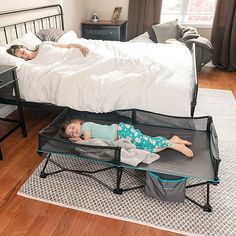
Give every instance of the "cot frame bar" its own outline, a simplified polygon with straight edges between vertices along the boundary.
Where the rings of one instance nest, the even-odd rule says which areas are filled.
[[[61,172],[66,171],[77,174],[85,176],[90,178],[97,182],[101,185],[115,194],[117,194],[121,195],[125,192],[145,187],[145,181],[138,176],[135,175],[131,173],[126,169],[122,166],[112,165],[109,163],[111,166],[93,171],[82,170],[74,169],[70,169],[63,166],[51,159],[51,157],[52,153],[43,153],[37,152],[46,159],[46,161],[40,173],[40,178],[45,178],[50,175],[57,174]],[[189,200],[189,201],[202,209],[203,211],[208,212],[212,212],[213,208],[210,204],[210,184],[216,185],[220,183],[218,181],[212,182],[214,181],[205,181],[207,182],[203,182],[186,186],[186,189],[191,188],[198,187],[203,185],[207,185],[206,194],[206,201],[205,205],[203,205],[189,197],[190,196],[185,195],[185,199]],[[97,177],[93,176],[93,174],[109,170],[111,170],[112,169],[116,169],[117,173],[116,181],[116,185],[115,188],[112,187],[108,185],[104,182],[98,179]],[[141,185],[132,187],[130,188],[122,188],[121,186],[121,182],[123,174],[123,172],[136,179],[141,183]],[[46,168],[49,162],[60,168],[60,170],[52,172],[46,172]]]
[[[124,171],[129,175],[133,177],[135,176],[131,174],[127,171],[123,169],[125,168],[113,165],[108,167],[92,171],[73,169],[66,168],[55,161],[51,159],[52,152],[47,154],[42,156],[46,159],[46,161],[42,170],[40,173],[40,178],[45,178],[50,175],[57,174],[61,172],[66,171],[77,174],[85,176],[91,178],[109,190],[116,194],[121,194],[126,191],[130,191],[136,189],[145,187],[144,186],[144,181],[140,178],[137,176],[134,177],[139,180],[142,184],[142,185],[124,189],[122,188],[121,187],[121,182],[122,176]],[[94,174],[105,171],[109,170],[111,169],[115,169],[117,170],[116,187],[114,188],[111,187],[93,175]],[[47,171],[46,173],[46,168],[49,162],[50,162],[60,168],[60,170],[48,173]]]

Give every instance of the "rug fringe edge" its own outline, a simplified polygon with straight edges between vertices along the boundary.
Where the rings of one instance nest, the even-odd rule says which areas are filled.
[[[111,215],[98,212],[90,210],[84,209],[85,208],[74,207],[67,205],[55,202],[52,201],[39,198],[28,195],[19,191],[18,190],[17,195],[31,199],[40,201],[54,205],[60,206],[61,207],[65,207],[67,208],[76,210],[92,214],[108,218],[110,218],[118,220],[122,220],[128,222],[134,223],[150,227],[157,229],[171,232],[179,234],[182,234],[190,236],[202,236],[198,234],[193,234],[189,232],[175,230],[147,223],[146,223],[139,221],[133,220],[126,218]]]

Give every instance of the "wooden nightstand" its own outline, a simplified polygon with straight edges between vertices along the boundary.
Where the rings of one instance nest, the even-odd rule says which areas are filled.
[[[104,21],[102,20],[98,22],[94,22],[88,21],[82,22],[82,37],[88,39],[98,39],[105,40],[122,41],[126,41],[126,29],[127,21],[119,21],[116,23],[111,22],[113,21]]]
[[[11,84],[13,84],[13,88],[14,88],[17,105],[18,115],[18,120],[6,118],[1,118],[0,116],[0,120],[4,121],[17,123],[14,127],[10,129],[7,133],[0,137],[0,142],[4,140],[7,137],[14,131],[19,127],[21,127],[23,136],[26,137],[27,135],[24,118],[23,111],[20,98],[20,94],[18,84],[16,72],[16,67],[12,66],[10,66],[0,65],[0,93],[2,88]],[[3,158],[2,152],[0,146],[0,160],[4,159]]]

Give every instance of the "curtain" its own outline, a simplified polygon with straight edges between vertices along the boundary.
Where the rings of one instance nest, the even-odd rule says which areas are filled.
[[[216,8],[215,15],[213,23],[212,34],[211,41],[214,48],[213,60],[213,64],[217,67],[221,68],[228,71],[236,71],[236,0],[218,0]]]
[[[162,0],[129,0],[128,21],[128,27],[127,38],[128,40],[133,38],[147,31],[150,35],[151,39],[156,41],[156,39],[154,33],[152,29],[152,25],[155,24],[160,23],[160,16],[161,12]]]

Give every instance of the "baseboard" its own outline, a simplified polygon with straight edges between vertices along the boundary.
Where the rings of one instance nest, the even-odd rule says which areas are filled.
[[[211,67],[215,67],[212,61],[208,62],[205,66]]]
[[[0,117],[4,118],[8,116],[10,114],[15,110],[16,110],[16,106],[8,105],[3,105],[5,106],[1,106],[0,109]]]

